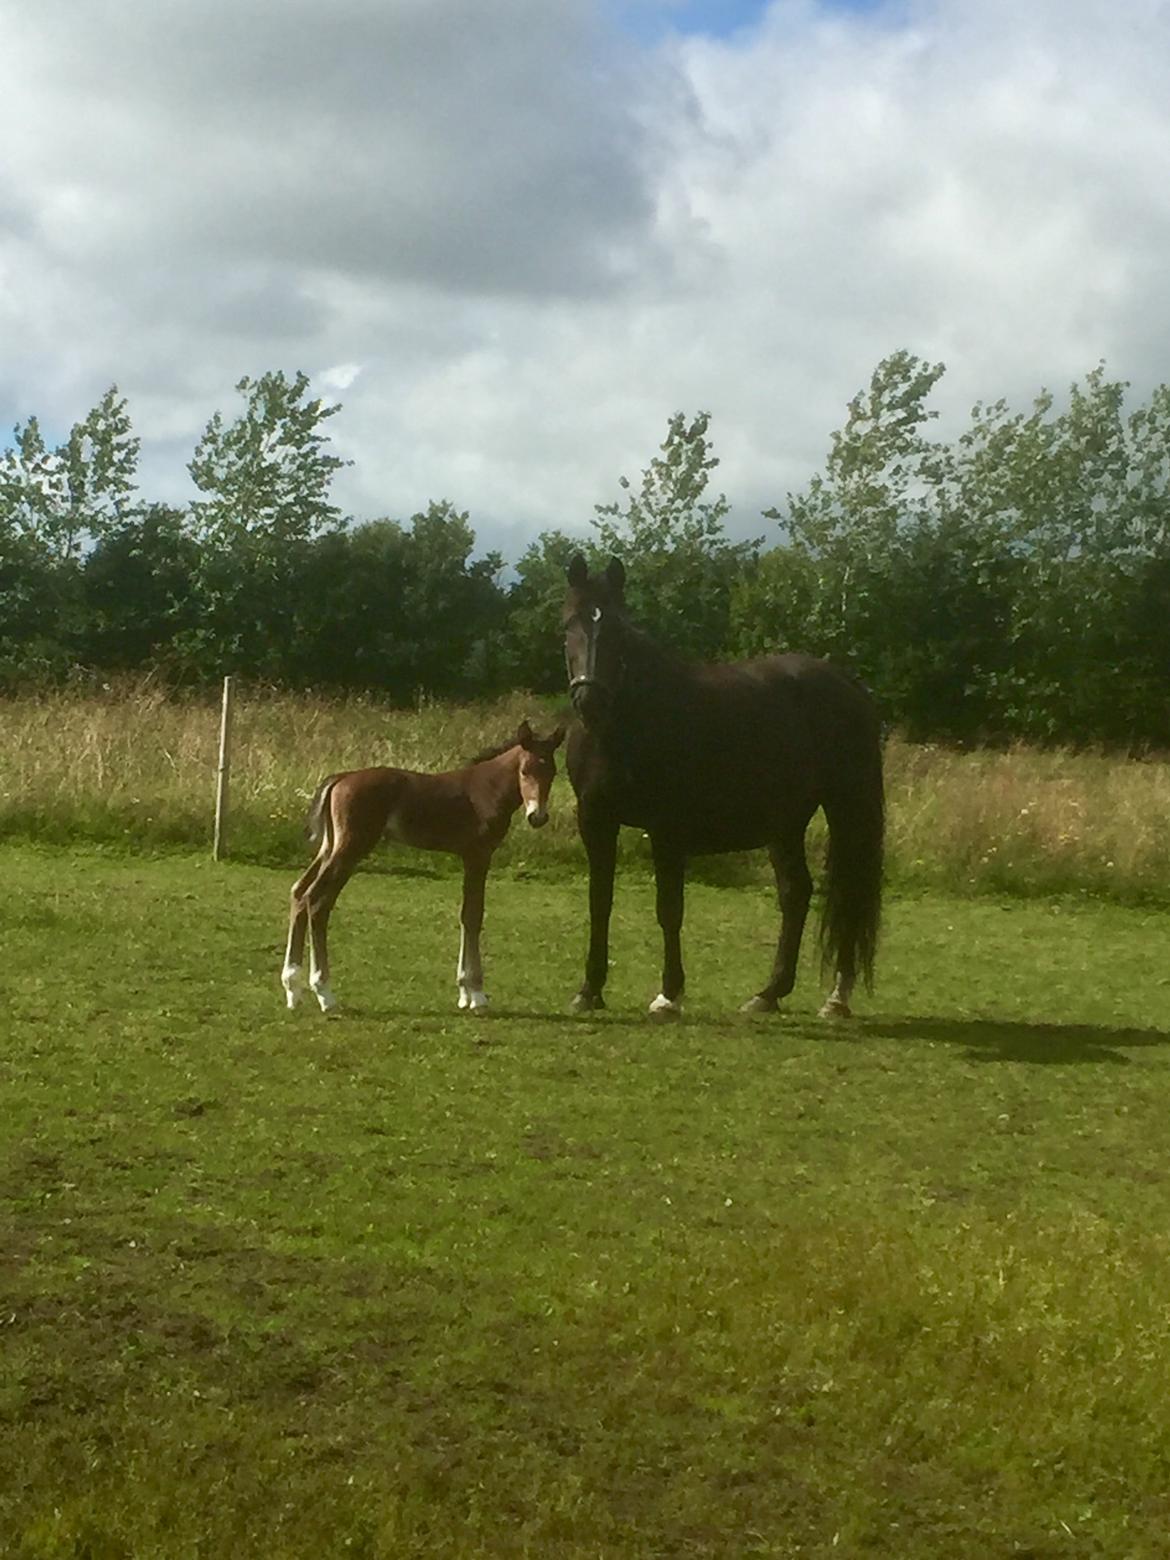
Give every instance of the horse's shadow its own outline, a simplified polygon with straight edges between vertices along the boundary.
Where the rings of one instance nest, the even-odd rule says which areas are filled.
[[[1156,1029],[1077,1024],[1034,1023],[1008,1020],[928,1018],[885,1019],[877,1018],[863,1022],[864,1036],[906,1042],[926,1042],[967,1047],[967,1059],[983,1062],[1015,1062],[1042,1064],[1108,1063],[1126,1065],[1130,1060],[1124,1050],[1170,1045],[1170,1033]]]
[[[843,1023],[793,1015],[767,1018],[704,1014],[684,1017],[680,1025],[687,1030],[697,1023],[709,1028],[743,1031],[744,1025],[774,1030],[777,1041],[797,1028],[804,1037],[859,1043],[876,1040],[964,1047],[969,1061],[1041,1064],[1129,1064],[1128,1049],[1170,1046],[1170,1032],[1151,1028],[978,1019],[869,1017]],[[593,1014],[574,1014],[567,1010],[528,1008],[504,1003],[477,1014],[460,1013],[451,1005],[346,1004],[334,1016],[365,1021],[465,1027],[470,1038],[501,1041],[509,1036],[508,1025],[519,1024],[534,1029],[571,1026],[670,1031],[674,1026],[657,1022],[640,1009],[609,1008]]]

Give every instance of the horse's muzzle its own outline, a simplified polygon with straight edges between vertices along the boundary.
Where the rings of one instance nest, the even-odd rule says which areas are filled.
[[[582,676],[572,679],[569,685],[569,696],[575,712],[588,724],[591,717],[596,718],[602,711],[609,699],[609,691],[603,684],[592,678]]]

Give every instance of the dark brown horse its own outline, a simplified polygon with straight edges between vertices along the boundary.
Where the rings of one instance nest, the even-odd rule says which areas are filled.
[[[564,615],[569,692],[582,724],[570,733],[566,764],[578,801],[578,823],[589,861],[590,939],[583,985],[573,1004],[578,1011],[601,1007],[608,966],[608,933],[619,826],[632,824],[649,834],[657,883],[657,917],[665,939],[662,984],[650,1012],[677,1014],[685,983],[680,942],[687,857],[766,846],[775,872],[781,915],[778,945],[770,978],[743,1010],[767,1013],[791,992],[812,888],[803,845],[807,826],[820,807],[830,829],[821,948],[836,981],[821,1015],[846,1017],[856,978],[870,986],[880,913],[884,808],[879,719],[867,691],[845,671],[814,657],[790,653],[731,665],[698,665],[679,660],[630,623],[624,605],[625,570],[618,560],[593,578],[580,554],[569,565]]]
[[[564,737],[564,727],[541,739],[524,720],[514,738],[459,770],[434,775],[391,768],[371,768],[332,775],[319,786],[310,808],[308,824],[311,841],[320,846],[314,860],[292,889],[287,950],[281,977],[289,1008],[296,1006],[301,994],[306,933],[310,944],[309,984],[324,1012],[337,1004],[328,982],[327,925],[334,903],[358,864],[383,837],[420,849],[454,853],[464,861],[460,951],[457,975],[460,1009],[479,1010],[486,1006],[479,940],[483,917],[486,878],[492,855],[507,833],[514,813],[523,804],[529,825],[539,827],[548,821],[547,800],[556,771],[555,751]]]

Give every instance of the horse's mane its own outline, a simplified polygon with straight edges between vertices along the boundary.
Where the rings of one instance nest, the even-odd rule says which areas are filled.
[[[510,738],[500,744],[481,750],[467,761],[467,767],[482,763],[499,756],[517,746],[517,738],[514,733]]]

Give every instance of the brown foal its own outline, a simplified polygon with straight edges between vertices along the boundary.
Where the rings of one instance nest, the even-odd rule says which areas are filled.
[[[311,805],[308,822],[311,840],[319,844],[317,856],[292,888],[287,952],[281,978],[289,1008],[295,1007],[301,994],[306,933],[309,939],[309,984],[324,1012],[337,1006],[328,982],[327,925],[334,903],[359,863],[383,837],[420,849],[454,853],[464,861],[457,1007],[475,1012],[486,1006],[480,945],[486,876],[493,855],[521,804],[530,825],[538,828],[548,821],[548,795],[556,773],[555,752],[565,736],[561,726],[545,739],[536,735],[525,719],[512,740],[461,769],[434,775],[379,766],[330,776],[320,785]]]

